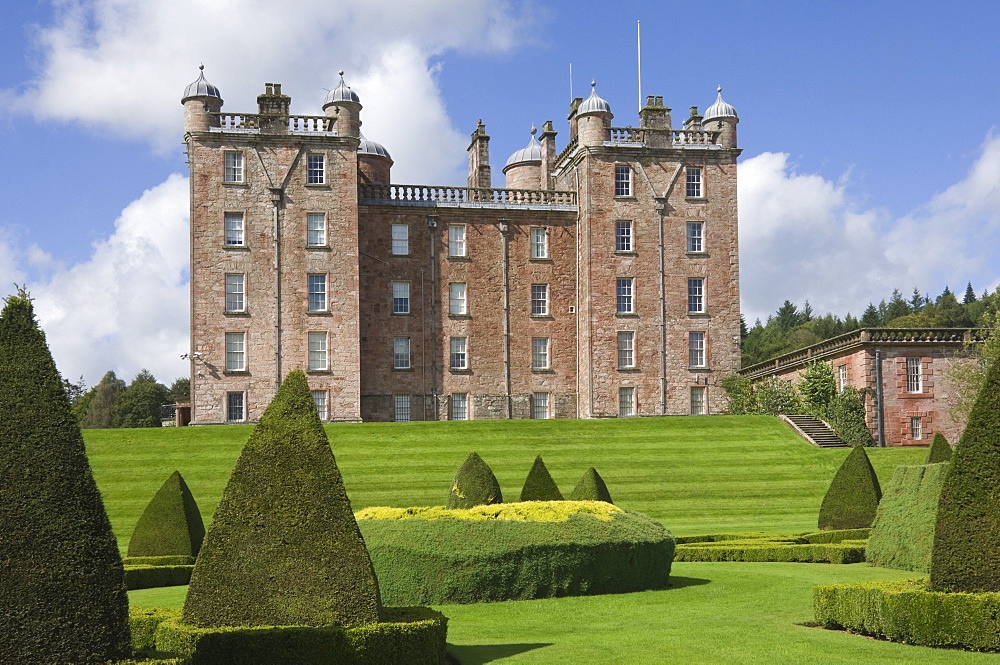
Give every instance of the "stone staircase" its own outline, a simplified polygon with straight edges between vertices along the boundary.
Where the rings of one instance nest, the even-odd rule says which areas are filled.
[[[783,415],[779,417],[788,424],[801,436],[814,445],[821,448],[845,448],[849,447],[844,441],[839,438],[825,422],[812,416],[804,415]]]

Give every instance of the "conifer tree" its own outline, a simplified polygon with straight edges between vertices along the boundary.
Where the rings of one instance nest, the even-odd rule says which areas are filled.
[[[563,497],[542,459],[540,455],[536,457],[523,486],[520,497],[520,501],[562,501]]]
[[[167,556],[186,556],[197,557],[205,534],[204,524],[195,499],[179,471],[174,471],[168,478],[147,505],[135,526],[128,548],[128,557]]]
[[[949,461],[952,455],[952,448],[948,443],[946,437],[940,432],[936,432],[929,448],[925,464],[930,464]]]
[[[881,496],[881,488],[876,474],[863,446],[856,446],[850,452],[838,470],[821,504],[818,523],[819,529],[825,530],[868,528],[873,523]]]
[[[381,604],[377,579],[323,426],[319,420],[304,372],[295,370],[287,376],[247,441],[216,510],[196,562],[183,610],[183,621],[198,627],[308,625],[355,625],[380,621]]]
[[[0,662],[10,665],[48,663],[100,663],[128,657],[131,652],[124,573],[116,541],[85,452],[83,439],[44,337],[35,320],[30,299],[24,291],[7,298],[0,316],[0,563]]]
[[[594,467],[590,467],[584,474],[571,493],[569,499],[580,501],[586,500],[595,501],[603,501],[609,503],[613,503],[610,493],[604,481]]]
[[[498,482],[490,467],[485,463],[477,453],[472,452],[458,469],[453,480],[446,505],[448,509],[463,509],[481,505],[503,503],[502,493]]]

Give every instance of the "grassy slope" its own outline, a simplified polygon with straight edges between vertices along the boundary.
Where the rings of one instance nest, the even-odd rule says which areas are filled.
[[[766,417],[717,417],[652,418],[617,420],[482,421],[402,424],[382,423],[331,426],[327,428],[354,509],[375,505],[443,505],[454,473],[470,451],[477,451],[492,467],[508,500],[517,497],[536,454],[541,454],[559,487],[567,493],[589,466],[595,466],[606,481],[616,504],[654,516],[679,535],[731,530],[804,531],[815,529],[819,504],[846,450],[820,450],[804,443],[777,419]],[[180,470],[198,502],[207,525],[240,450],[250,432],[251,426],[114,430],[85,430],[85,439],[95,475],[121,546],[126,547],[131,531],[146,503],[173,470]],[[919,464],[926,453],[923,449],[871,450],[872,461],[883,483],[887,483],[896,464]]]

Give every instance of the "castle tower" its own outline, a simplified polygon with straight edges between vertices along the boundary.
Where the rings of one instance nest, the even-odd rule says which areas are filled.
[[[737,125],[739,119],[734,107],[724,101],[721,94],[722,89],[720,85],[717,89],[717,100],[706,111],[701,123],[705,129],[721,132],[719,143],[725,148],[731,149],[737,146]]]
[[[219,113],[224,102],[218,88],[207,81],[204,76],[204,65],[200,65],[198,79],[186,87],[181,102],[184,107],[184,124],[185,132],[202,131],[208,131],[210,127],[219,127],[219,119],[210,113]]]
[[[507,161],[503,171],[506,177],[506,189],[540,189],[542,184],[541,178],[542,152],[542,147],[534,137],[537,130],[533,124],[530,131],[531,136],[528,145],[512,154]]]
[[[576,118],[577,132],[580,144],[589,146],[600,145],[609,139],[609,131],[610,123],[613,117],[609,103],[596,94],[596,82],[592,81],[592,90],[590,96],[580,104],[576,111]]]
[[[335,118],[334,128],[339,136],[360,138],[360,112],[362,108],[358,95],[347,86],[343,77],[344,71],[339,70],[340,80],[338,86],[329,92],[324,102],[323,109],[327,116]]]
[[[391,167],[394,163],[389,153],[382,144],[370,140],[361,135],[358,150],[358,169],[360,182],[387,185],[391,183]]]

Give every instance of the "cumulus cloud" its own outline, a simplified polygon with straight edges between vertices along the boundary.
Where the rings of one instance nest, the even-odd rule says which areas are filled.
[[[961,289],[969,279],[980,289],[997,285],[1000,257],[1000,136],[989,136],[965,178],[905,217],[895,218],[882,208],[864,208],[851,199],[849,173],[834,182],[818,175],[798,173],[786,153],[764,153],[744,161],[739,167],[739,188],[742,309],[749,323],[773,313],[786,298],[800,305],[808,300],[817,313],[860,314],[868,302],[877,302],[897,287],[907,295],[913,286],[935,294],[949,284],[953,290]]]

